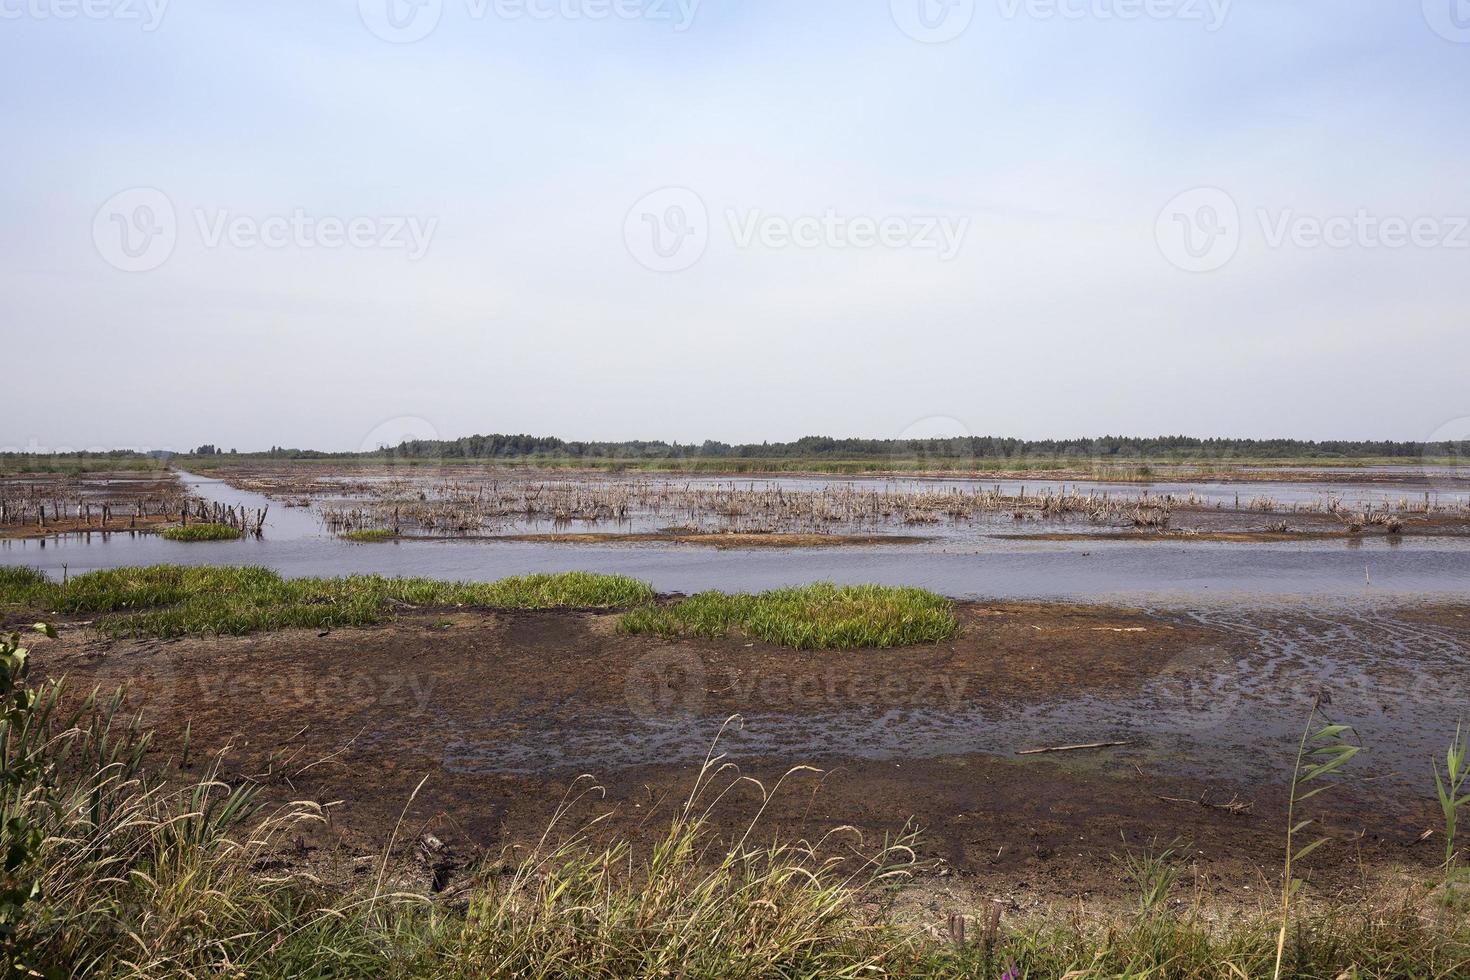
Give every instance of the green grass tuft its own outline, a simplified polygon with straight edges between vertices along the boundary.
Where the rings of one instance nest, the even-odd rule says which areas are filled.
[[[226,525],[214,523],[201,523],[197,524],[170,527],[161,532],[162,537],[172,541],[193,542],[233,540],[240,539],[243,535],[239,529]]]
[[[379,528],[377,529],[361,529],[344,532],[338,536],[342,539],[357,543],[378,543],[390,541],[400,536],[391,529]]]
[[[668,638],[692,636],[718,639],[736,630],[749,637],[797,649],[885,648],[943,641],[955,635],[958,627],[951,602],[922,589],[870,585],[846,586],[820,583],[754,595],[705,592],[671,605],[635,609],[623,617],[619,628],[628,634],[653,634]]]

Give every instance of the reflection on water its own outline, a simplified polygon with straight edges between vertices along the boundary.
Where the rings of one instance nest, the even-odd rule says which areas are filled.
[[[1446,537],[1374,538],[1263,544],[1200,542],[1053,542],[999,539],[982,533],[946,535],[922,544],[788,550],[718,550],[686,545],[587,545],[522,542],[406,541],[367,545],[348,543],[328,534],[308,508],[288,508],[261,495],[235,489],[220,481],[183,473],[189,487],[209,499],[248,508],[269,507],[264,538],[222,542],[176,543],[151,534],[100,533],[0,542],[0,564],[35,566],[59,576],[64,565],[72,575],[102,568],[155,563],[265,565],[287,576],[327,576],[370,573],[486,581],[510,575],[575,569],[628,574],[645,579],[661,592],[692,592],[707,589],[758,590],[824,580],[921,586],[957,598],[1045,598],[1173,604],[1217,603],[1277,597],[1452,599],[1470,596],[1470,540]]]

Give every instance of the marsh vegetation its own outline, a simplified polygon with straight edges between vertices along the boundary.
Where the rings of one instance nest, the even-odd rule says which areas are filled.
[[[238,540],[245,535],[239,528],[224,524],[207,522],[165,528],[160,535],[169,540],[186,542]]]
[[[205,634],[234,635],[296,627],[325,628],[379,624],[402,610],[447,607],[492,609],[617,608],[630,610],[619,622],[627,634],[717,637],[732,631],[796,649],[881,648],[935,642],[952,637],[958,628],[951,601],[920,589],[819,584],[752,595],[708,593],[659,605],[650,585],[624,576],[574,572],[513,577],[486,584],[372,576],[288,579],[258,567],[152,566],[91,572],[58,584],[34,569],[0,567],[0,611],[30,616],[97,615],[96,627],[113,636],[170,637]]]
[[[664,605],[639,607],[621,618],[620,629],[629,635],[651,634],[667,638],[690,636],[720,639],[731,632],[794,649],[886,648],[938,642],[952,637],[959,627],[950,601],[921,589],[875,586],[838,586],[826,582],[744,596],[710,591]]]
[[[1309,531],[1343,533],[1463,530],[1470,517],[1470,495],[1380,491],[1362,500],[1331,491],[1287,494],[1202,492],[1180,487],[1161,488],[1055,483],[988,485],[974,481],[715,480],[513,471],[461,465],[420,470],[235,467],[228,474],[233,485],[280,500],[288,507],[310,507],[333,533],[385,532],[406,537],[511,538],[529,533],[553,534],[572,541],[576,535],[624,535],[630,539],[684,541],[714,535],[912,536],[933,528],[1013,528],[1026,531],[1046,525],[1154,532],[1199,529],[1262,532],[1289,519]]]
[[[652,600],[653,592],[646,584],[621,576],[574,572],[513,577],[486,584],[372,576],[287,579],[264,567],[163,566],[98,570],[58,584],[32,568],[0,568],[0,608],[28,615],[95,615],[97,628],[113,636],[173,637],[202,634],[236,635],[295,627],[326,628],[370,625],[389,619],[397,609],[466,606],[490,608],[621,608]]]

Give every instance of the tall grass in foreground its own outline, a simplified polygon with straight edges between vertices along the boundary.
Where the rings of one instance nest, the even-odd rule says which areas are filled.
[[[248,970],[251,960],[296,933],[307,941],[292,946],[292,957],[310,953],[310,938],[327,925],[300,881],[259,872],[264,862],[283,849],[293,831],[322,817],[315,804],[299,803],[263,812],[250,785],[229,786],[213,767],[198,781],[173,789],[143,768],[151,740],[136,717],[123,714],[121,691],[108,700],[64,698],[62,685],[54,680],[34,688],[27,683],[28,652],[14,635],[0,643],[0,763],[0,852],[6,856],[0,878],[0,960],[5,976],[191,976],[231,969]]]
[[[631,634],[653,634],[669,638],[688,636],[719,638],[736,629],[746,636],[797,649],[885,648],[942,641],[953,636],[958,628],[951,601],[924,590],[870,585],[848,586],[821,583],[745,596],[708,591],[669,605],[644,607],[631,611],[621,620],[620,629]]]
[[[1295,896],[1305,881],[1295,876],[1295,867],[1317,849],[1329,842],[1330,837],[1320,837],[1301,847],[1296,846],[1299,836],[1318,821],[1314,817],[1297,821],[1298,809],[1309,800],[1332,788],[1346,766],[1362,749],[1348,739],[1355,734],[1350,726],[1328,722],[1320,718],[1322,695],[1318,695],[1314,700],[1298,746],[1290,785],[1281,890],[1281,914],[1273,976],[1281,977],[1284,953]]]
[[[406,608],[454,606],[506,608],[616,608],[652,601],[652,587],[628,577],[576,572],[515,577],[489,583],[448,582],[418,578],[392,578],[371,575],[336,578],[285,579],[267,568],[159,565],[97,571],[73,578],[64,587],[31,570],[0,570],[0,604],[40,616],[52,614],[97,614],[97,627],[114,636],[172,637],[205,633],[235,635],[292,627],[328,628],[377,624]]]
[[[1460,809],[1470,806],[1470,793],[1463,792],[1470,775],[1470,736],[1463,732],[1463,725],[1458,725],[1446,751],[1446,766],[1442,777],[1437,763],[1433,770],[1435,788],[1445,825],[1445,843],[1443,868],[1442,903],[1447,914],[1464,898],[1458,888],[1461,883],[1470,879],[1470,870],[1460,867],[1457,846],[1458,814]]]

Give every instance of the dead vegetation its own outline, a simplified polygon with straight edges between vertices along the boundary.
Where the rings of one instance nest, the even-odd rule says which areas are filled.
[[[69,473],[21,474],[0,479],[0,536],[17,536],[97,530],[110,531],[145,529],[180,518],[192,500],[183,483],[172,473],[148,472]]]
[[[1470,517],[1470,498],[1409,498],[1350,507],[1334,492],[1312,499],[1281,500],[1262,494],[1231,499],[1197,492],[1159,492],[1146,488],[1049,484],[1038,487],[946,481],[739,480],[518,469],[514,471],[437,465],[405,474],[401,468],[369,467],[343,474],[286,466],[245,468],[231,475],[232,485],[269,496],[289,507],[312,506],[331,533],[379,532],[404,537],[503,537],[520,534],[717,535],[864,535],[938,526],[977,524],[1002,519],[1088,524],[1113,530],[1169,531],[1182,513],[1198,518],[1235,513],[1273,516],[1268,528],[1285,530],[1286,516],[1399,533],[1413,517],[1459,520]]]

